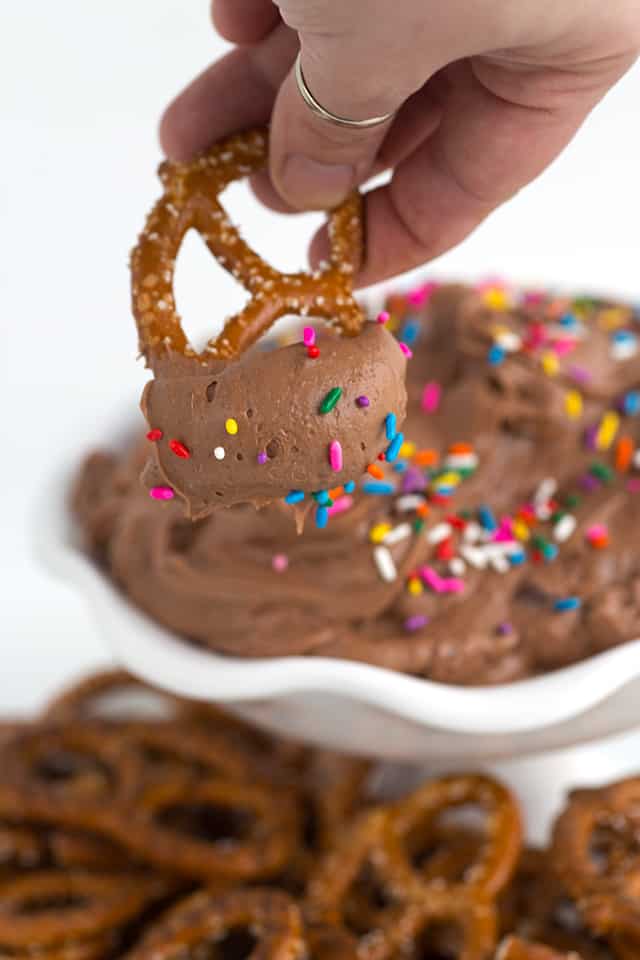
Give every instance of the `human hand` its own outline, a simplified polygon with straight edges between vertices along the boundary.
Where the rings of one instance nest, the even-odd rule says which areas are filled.
[[[543,171],[571,139],[590,111],[632,64],[640,51],[640,0],[394,0],[213,0],[213,20],[220,33],[238,47],[199,76],[167,109],[161,125],[161,142],[169,157],[185,160],[224,135],[271,120],[270,171],[253,182],[259,197],[278,210],[334,207],[350,189],[381,170],[392,170],[391,181],[366,195],[367,258],[357,282],[362,286],[422,264],[457,244],[497,207]],[[291,68],[300,46],[305,80],[316,99],[332,113],[357,120],[394,111],[391,121],[369,129],[342,128],[317,117],[302,100]],[[321,257],[327,240],[321,233],[312,244],[312,260]]]

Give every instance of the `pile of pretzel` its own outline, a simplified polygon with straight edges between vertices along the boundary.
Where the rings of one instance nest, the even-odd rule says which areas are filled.
[[[212,707],[191,704],[150,690],[120,672],[89,677],[52,703],[37,721],[0,729],[0,960],[367,960],[625,960],[640,956],[640,780],[575,794],[558,821],[550,851],[523,851],[519,806],[505,787],[484,775],[458,775],[428,782],[403,799],[380,800],[375,770],[366,763],[273,739]]]

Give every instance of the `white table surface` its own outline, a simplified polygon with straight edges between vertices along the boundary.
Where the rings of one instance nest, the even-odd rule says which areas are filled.
[[[0,560],[0,712],[29,710],[72,673],[108,660],[79,597],[41,570],[33,549],[33,509],[47,499],[47,479],[53,466],[93,445],[109,442],[101,427],[112,412],[138,394],[146,373],[135,361],[136,339],[128,303],[127,256],[146,211],[159,190],[152,172],[159,158],[155,123],[164,104],[188,78],[224,49],[208,25],[207,0],[113,0],[108,4],[71,0],[4,3],[0,29],[0,300],[3,346],[0,350],[0,456],[3,503]],[[459,247],[429,268],[437,276],[505,275],[525,281],[602,289],[640,298],[639,242],[640,68],[636,67],[607,98],[557,164]],[[206,331],[243,301],[241,296],[194,242],[179,268],[178,296],[191,331]],[[276,264],[294,267],[311,226],[305,217],[293,222],[261,212],[242,190],[236,190],[230,207],[258,248],[277,249]]]

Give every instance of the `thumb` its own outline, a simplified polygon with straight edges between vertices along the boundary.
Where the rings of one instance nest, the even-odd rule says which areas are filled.
[[[334,207],[344,199],[348,192],[370,174],[376,154],[394,117],[376,126],[357,128],[338,125],[315,114],[300,95],[293,67],[279,91],[272,114],[270,171],[273,184],[287,203],[297,209],[326,209]],[[407,84],[399,81],[386,86],[375,78],[376,60],[380,58],[379,51],[362,49],[356,52],[348,39],[319,35],[307,37],[301,34],[301,66],[306,84],[315,99],[327,110],[340,117],[356,120],[367,119],[395,112],[412,91]]]

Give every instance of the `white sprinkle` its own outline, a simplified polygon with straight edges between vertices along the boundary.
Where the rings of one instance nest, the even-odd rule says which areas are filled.
[[[475,469],[478,465],[479,460],[476,454],[472,453],[466,453],[464,454],[454,454],[448,455],[445,459],[444,464],[446,468],[454,470],[457,469]]]
[[[510,331],[504,331],[495,336],[495,342],[507,352],[516,352],[520,350],[522,346],[522,338],[514,332]]]
[[[223,446],[219,446],[214,449],[214,457],[219,461],[225,459],[225,450]]]
[[[397,570],[392,556],[389,550],[386,546],[376,546],[373,551],[374,561],[378,572],[381,578],[387,582],[394,582],[397,578]]]
[[[615,341],[611,347],[611,354],[614,359],[619,361],[628,359],[636,355],[638,351],[638,346],[636,341],[632,339],[627,340]]]
[[[478,523],[472,521],[465,526],[463,533],[463,539],[468,543],[476,543],[481,537],[483,533],[483,530]]]
[[[521,545],[515,541],[500,541],[490,543],[478,549],[489,559],[507,557],[512,555],[521,553]]]
[[[638,449],[635,453],[633,457],[633,464],[634,468],[640,470],[640,449]]]
[[[488,562],[488,558],[482,549],[472,546],[463,545],[460,549],[460,552],[464,559],[472,566],[477,569],[485,569]]]
[[[548,477],[541,482],[536,491],[533,498],[535,506],[546,505],[549,500],[554,496],[558,488],[557,482],[553,477]]]
[[[431,544],[437,544],[449,538],[453,534],[453,529],[449,523],[440,523],[428,531],[426,535],[427,542]]]
[[[503,574],[508,572],[510,568],[509,560],[503,555],[496,555],[491,558],[490,563],[492,568],[497,572]]]
[[[564,514],[555,525],[553,529],[553,533],[554,537],[557,542],[565,542],[572,536],[576,528],[577,524],[576,518],[571,514]]]
[[[412,529],[409,523],[402,523],[390,531],[383,539],[383,543],[387,545],[392,545],[402,541],[411,536]]]
[[[461,577],[465,574],[466,570],[466,565],[464,561],[461,557],[454,557],[449,564],[449,570],[452,575],[456,577]]]
[[[400,497],[396,500],[395,505],[397,510],[402,513],[417,509],[420,506],[424,504],[425,498],[421,496],[413,494],[409,494]]]

